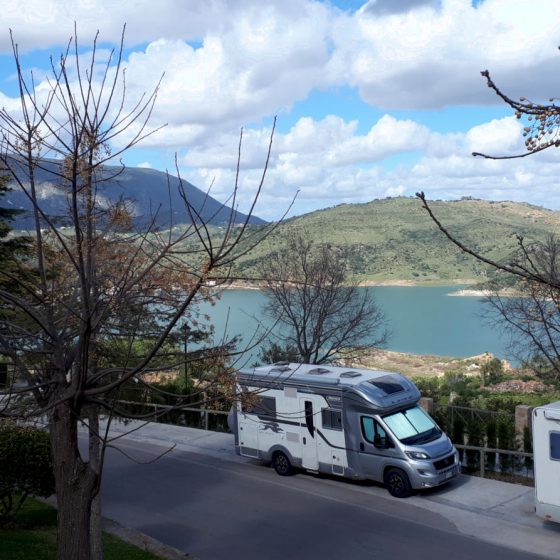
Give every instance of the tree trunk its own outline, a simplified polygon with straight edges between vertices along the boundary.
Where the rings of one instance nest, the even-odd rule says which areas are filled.
[[[62,403],[53,410],[50,426],[58,511],[58,525],[57,556],[58,560],[90,560],[91,556],[90,525],[91,507],[96,485],[96,475],[82,459],[78,447],[78,438],[76,414],[68,403]]]
[[[91,560],[103,560],[104,556],[102,537],[102,517],[101,494],[100,487],[92,500],[90,526]],[[101,445],[99,437],[99,407],[93,406],[88,409],[89,439],[89,463],[90,467],[96,474],[99,480],[100,473],[101,453]]]

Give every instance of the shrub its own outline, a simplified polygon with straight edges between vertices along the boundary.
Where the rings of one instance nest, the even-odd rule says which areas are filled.
[[[0,424],[0,524],[5,523],[16,515],[27,497],[31,495],[47,497],[54,493],[54,477],[49,436],[47,432],[32,427],[18,426],[8,423]]]
[[[498,420],[497,431],[498,445],[500,449],[509,450],[515,450],[515,432],[513,422],[508,418]],[[502,472],[508,472],[512,470],[514,466],[514,461],[511,455],[502,454],[500,457],[500,466]]]
[[[476,418],[471,418],[467,425],[468,443],[469,446],[480,447],[483,445],[483,428],[480,421]],[[478,470],[480,466],[480,453],[477,451],[467,451],[467,464],[470,469],[474,470]]]
[[[488,423],[486,427],[486,446],[491,449],[497,449],[497,424],[495,419],[491,419]],[[494,470],[496,462],[496,453],[486,453],[486,468],[489,470]]]
[[[480,369],[480,372],[484,385],[492,385],[500,382],[503,378],[504,374],[503,365],[501,361],[497,358],[493,358],[493,359],[483,363]]]

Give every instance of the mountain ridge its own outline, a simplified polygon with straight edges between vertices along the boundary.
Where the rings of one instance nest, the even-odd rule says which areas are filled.
[[[397,282],[413,283],[480,282],[485,280],[490,272],[489,268],[463,252],[449,241],[437,227],[416,197],[394,197],[357,204],[343,204],[291,218],[279,226],[276,232],[263,245],[256,248],[239,263],[239,274],[247,276],[256,275],[260,259],[268,257],[281,244],[281,236],[289,230],[299,230],[308,238],[317,243],[328,243],[345,251],[347,256],[348,270],[354,279],[362,283]],[[517,234],[522,235],[528,243],[545,239],[547,235],[560,233],[560,212],[529,204],[509,201],[487,201],[466,197],[455,201],[430,201],[431,208],[445,227],[467,246],[494,260],[502,261],[510,257],[517,247]]]
[[[156,225],[161,226],[177,225],[190,223],[190,218],[179,193],[179,179],[175,176],[151,168],[103,166],[97,192],[101,202],[106,201],[115,202],[121,199],[126,200],[132,210],[136,226],[142,228],[147,226],[155,215]],[[57,160],[43,159],[35,170],[42,210],[60,226],[67,225],[65,218],[68,212],[64,189],[59,186],[59,179],[56,175],[61,162]],[[204,220],[213,225],[220,225],[228,222],[232,214],[232,209],[216,200],[207,193],[183,179],[182,182],[188,199]],[[34,225],[30,202],[12,178],[9,185],[13,189],[5,195],[1,203],[13,209],[23,210],[12,222],[13,229],[28,229]],[[234,223],[244,222],[247,217],[244,213],[237,211],[234,218]],[[248,222],[255,225],[267,223],[256,216],[251,216]]]

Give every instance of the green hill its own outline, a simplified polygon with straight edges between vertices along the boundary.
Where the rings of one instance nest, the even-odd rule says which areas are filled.
[[[238,263],[237,273],[253,277],[257,272],[258,261],[268,256],[281,242],[282,234],[295,227],[318,243],[327,243],[346,249],[349,255],[349,268],[354,277],[362,282],[373,281],[382,282],[409,281],[421,283],[433,283],[455,281],[484,281],[488,268],[462,252],[447,240],[422,208],[419,199],[402,197],[374,201],[364,204],[345,204],[287,220],[262,244]],[[541,239],[550,234],[560,232],[560,213],[524,203],[486,201],[470,199],[450,202],[437,201],[431,202],[434,213],[453,234],[468,246],[495,260],[505,260],[517,247],[516,234],[521,234],[529,242]]]

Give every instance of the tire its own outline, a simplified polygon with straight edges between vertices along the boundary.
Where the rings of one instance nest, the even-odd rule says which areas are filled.
[[[288,476],[292,474],[294,470],[287,455],[280,451],[274,453],[272,460],[272,465],[277,474],[281,476]]]
[[[406,498],[410,496],[412,492],[411,484],[407,475],[403,470],[396,468],[389,468],[384,475],[384,483],[387,490],[393,497],[400,498]]]

